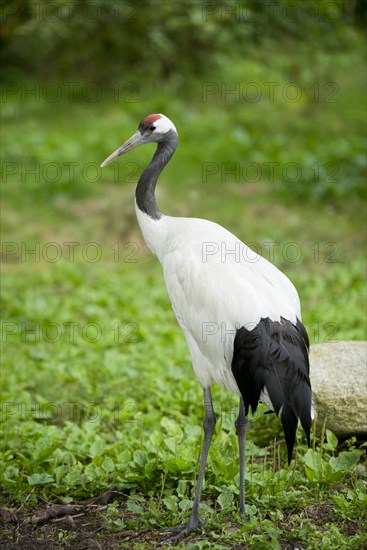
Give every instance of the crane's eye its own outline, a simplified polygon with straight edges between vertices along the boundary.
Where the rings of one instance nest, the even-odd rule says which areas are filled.
[[[153,125],[152,126],[151,125],[149,129],[152,131],[153,131],[157,128]]]

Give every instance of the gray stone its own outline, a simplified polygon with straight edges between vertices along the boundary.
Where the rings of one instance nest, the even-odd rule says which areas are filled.
[[[367,342],[361,341],[340,341],[342,342],[317,344],[311,346],[310,355],[310,374],[315,406],[318,430],[326,419],[326,427],[332,431],[339,437],[343,437],[355,435],[367,435]]]

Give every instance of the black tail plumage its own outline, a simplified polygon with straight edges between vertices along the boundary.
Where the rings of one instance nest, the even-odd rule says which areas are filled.
[[[273,321],[268,318],[262,318],[257,326],[250,331],[243,327],[236,331],[232,363],[232,371],[241,392],[247,415],[249,407],[255,412],[259,401],[261,392],[266,389],[274,410],[281,418],[288,450],[288,462],[290,463],[295,440],[297,425],[299,419],[306,434],[308,445],[310,445],[311,411],[312,401],[311,388],[309,376],[309,360],[308,356],[309,342],[306,330],[298,319],[296,325],[282,318],[280,322]]]

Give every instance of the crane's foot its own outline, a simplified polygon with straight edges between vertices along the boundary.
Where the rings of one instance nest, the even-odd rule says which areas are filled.
[[[166,528],[165,527],[164,531],[168,531],[175,534],[163,540],[159,545],[162,546],[174,544],[194,531],[201,528],[205,525],[205,520],[198,519],[197,521],[193,522],[189,522],[188,524],[181,526],[177,526]]]

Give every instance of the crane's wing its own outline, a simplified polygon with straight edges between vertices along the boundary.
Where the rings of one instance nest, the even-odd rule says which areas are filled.
[[[297,424],[299,418],[309,439],[311,416],[311,393],[309,377],[308,340],[306,332],[302,324],[298,294],[286,276],[267,260],[255,254],[232,234],[216,224],[202,220],[181,221],[183,227],[177,228],[177,217],[173,228],[169,234],[169,245],[162,261],[167,288],[175,314],[186,336],[196,374],[204,387],[209,386],[212,380],[243,396],[246,412],[250,407],[255,410],[260,399],[265,402],[281,417],[287,443],[289,460],[293,449]]]
[[[175,313],[180,323],[188,323],[197,318],[201,321],[226,322],[234,326],[255,327],[261,318],[269,317],[275,321],[283,317],[295,323],[301,315],[298,295],[293,285],[285,275],[263,257],[255,253],[232,234],[217,224],[205,220],[181,218],[175,218],[172,229],[168,230],[164,256],[160,258],[164,271],[165,280]]]
[[[309,445],[312,414],[312,397],[309,376],[308,337],[302,323],[298,320],[296,325],[282,318],[280,322],[274,322],[268,318],[262,320],[251,332],[242,327],[236,332],[232,365],[232,371],[238,385],[245,404],[246,414],[250,406],[255,411],[265,389],[267,400],[271,407],[281,418],[288,449],[288,459],[290,463],[294,444],[297,425],[299,419],[306,434]]]

